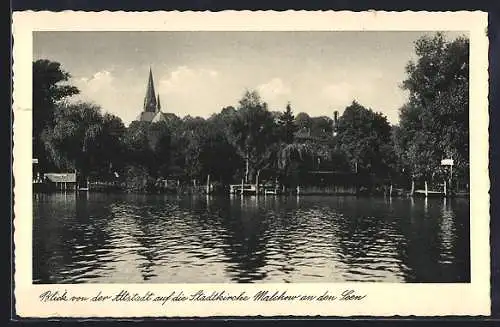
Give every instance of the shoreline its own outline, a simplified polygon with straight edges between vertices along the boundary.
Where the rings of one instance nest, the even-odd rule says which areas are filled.
[[[331,196],[365,198],[395,198],[399,199],[420,198],[426,198],[424,194],[414,194],[413,196],[409,194],[398,194],[390,196],[386,194],[376,193],[363,193],[361,194],[341,192],[337,193],[331,192],[305,192],[300,194],[289,192],[278,194],[231,194],[228,192],[212,192],[207,194],[206,192],[151,192],[123,190],[33,190],[33,195],[38,194],[66,194],[70,193],[81,194],[113,194],[136,195],[151,195],[190,196],[194,197],[199,196],[233,197],[254,198],[269,198],[307,197],[320,196]],[[428,196],[428,198],[470,198],[470,193],[461,192],[454,194],[445,196],[443,195],[436,195]]]

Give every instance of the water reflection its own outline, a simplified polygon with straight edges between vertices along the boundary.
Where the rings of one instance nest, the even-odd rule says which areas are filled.
[[[332,282],[358,281],[403,282],[466,282],[470,280],[469,261],[469,201],[465,200],[333,197],[277,197],[273,196],[243,197],[169,196],[76,194],[36,195],[34,199],[34,283],[116,282],[121,283],[144,282],[168,283],[185,282]]]

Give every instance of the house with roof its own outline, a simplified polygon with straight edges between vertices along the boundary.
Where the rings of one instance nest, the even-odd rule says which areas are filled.
[[[62,191],[69,190],[76,190],[77,186],[77,182],[76,173],[45,173],[43,176],[43,180],[45,184],[49,189],[62,190]]]

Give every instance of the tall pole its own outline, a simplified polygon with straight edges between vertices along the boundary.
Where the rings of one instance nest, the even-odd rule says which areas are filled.
[[[259,191],[259,182],[260,168],[257,172],[256,177],[256,195],[258,195]]]
[[[449,181],[450,189],[450,194],[452,190],[452,184],[453,186],[452,182],[453,166],[454,165],[450,165],[450,183]]]
[[[248,177],[249,173],[249,155],[247,152],[246,157],[246,161],[245,166],[246,164],[245,171],[245,183],[248,183],[249,175]]]
[[[210,193],[210,174],[208,174],[207,179],[206,191],[207,195]]]

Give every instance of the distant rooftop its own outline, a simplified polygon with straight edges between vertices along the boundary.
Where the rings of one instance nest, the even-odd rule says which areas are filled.
[[[165,115],[164,113],[160,111],[156,112],[150,112],[144,111],[140,113],[136,120],[140,121],[153,122],[165,121],[166,119]]]
[[[45,173],[44,176],[47,179],[51,182],[58,183],[76,183],[76,174],[74,173]]]

